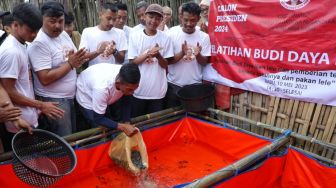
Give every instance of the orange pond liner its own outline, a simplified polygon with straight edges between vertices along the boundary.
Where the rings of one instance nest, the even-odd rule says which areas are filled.
[[[76,168],[71,174],[64,177],[52,187],[97,188],[106,188],[115,187],[119,188],[136,187],[173,187],[177,185],[187,183],[203,177],[224,167],[244,157],[269,144],[270,141],[230,129],[221,127],[208,122],[189,117],[186,117],[181,120],[168,124],[146,130],[142,134],[147,147],[149,159],[149,169],[139,176],[133,176],[127,171],[115,164],[109,157],[107,153],[110,142],[104,143],[88,149],[77,149],[76,152],[78,162]],[[288,153],[280,157],[271,157],[265,161],[263,165],[254,170],[243,173],[237,176],[219,183],[216,187],[270,187],[274,188],[289,187],[331,187],[331,185],[336,185],[336,172],[335,168],[327,167],[310,158],[303,154],[292,149],[288,149]],[[0,188],[24,187],[31,187],[17,178],[12,170],[12,164],[0,165]]]

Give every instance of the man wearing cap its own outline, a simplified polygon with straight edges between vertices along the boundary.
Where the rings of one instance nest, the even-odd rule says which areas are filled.
[[[0,46],[6,38],[8,34],[4,31],[4,28],[2,22],[3,17],[10,14],[10,12],[6,11],[0,11]]]
[[[180,105],[180,103],[176,95],[177,90],[186,85],[194,84],[202,82],[202,74],[203,66],[207,64],[210,54],[211,56],[210,47],[210,40],[208,34],[196,29],[196,25],[200,19],[200,15],[201,11],[200,6],[193,2],[189,2],[182,5],[181,21],[181,29],[170,30],[168,33],[173,42],[174,54],[174,60],[169,62],[167,79],[168,81],[168,90],[166,96],[166,107],[168,108]]]
[[[57,118],[62,117],[64,113],[61,109],[57,107],[57,103],[39,101],[35,99],[31,81],[29,66],[29,60],[27,54],[25,41],[32,42],[42,25],[42,19],[40,11],[34,5],[27,3],[22,3],[14,7],[12,14],[13,16],[12,33],[6,39],[0,49],[0,80],[2,85],[6,90],[14,105],[19,107],[21,111],[21,118],[27,121],[28,125],[32,127],[38,127],[38,113],[39,111],[46,115]],[[8,145],[7,149],[10,149],[10,137],[13,137],[15,133],[19,131],[19,127],[12,122],[6,122],[7,136],[9,136],[4,145]]]
[[[167,90],[166,70],[168,63],[167,59],[173,57],[173,52],[172,43],[168,36],[163,32],[157,29],[163,18],[163,11],[161,6],[157,4],[152,4],[145,10],[145,18],[146,24],[145,29],[132,32],[130,36],[129,49],[129,57],[130,61],[138,65],[142,76],[141,77],[139,88],[135,92],[132,101],[132,116],[134,117],[158,111],[163,109],[163,99]]]
[[[99,18],[100,22],[98,26],[86,28],[83,30],[81,39],[80,48],[84,47],[90,51],[89,66],[91,66],[100,63],[104,63],[119,64],[123,63],[125,56],[125,52],[127,49],[127,42],[125,34],[121,29],[114,27],[117,17],[117,9],[116,5],[109,3],[104,3],[101,8],[99,14]]]
[[[58,2],[52,1],[47,1],[41,6],[41,11],[43,18],[43,25],[32,44],[28,48],[28,54],[33,69],[34,83],[34,87],[37,98],[43,101],[50,101],[57,102],[59,107],[65,112],[63,117],[41,116],[40,122],[47,126],[46,129],[59,135],[64,136],[72,133],[75,129],[75,118],[74,99],[76,88],[76,80],[77,76],[76,72],[76,68],[80,67],[83,63],[87,61],[86,50],[84,49],[77,50],[68,34],[64,30],[64,6]]]

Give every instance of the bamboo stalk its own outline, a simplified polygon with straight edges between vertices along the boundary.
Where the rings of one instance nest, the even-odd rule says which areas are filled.
[[[70,143],[71,146],[78,146],[78,145],[87,143],[97,139],[106,138],[106,137],[114,134],[119,132],[121,131],[115,130],[110,130],[106,132],[103,132],[100,134],[86,138],[80,139],[82,140],[77,140],[73,142]],[[141,130],[143,129],[141,129],[145,124],[146,126],[146,128],[150,128],[158,126],[168,122],[171,122],[179,119],[185,116],[183,115],[179,115],[172,117],[156,122],[152,123],[153,124],[144,123],[140,122],[137,126]]]
[[[328,164],[332,166],[335,166],[336,165],[336,161],[332,160],[331,159],[320,156],[314,153],[312,153],[310,152],[297,147],[292,146],[290,147],[294,148],[299,151],[303,153],[305,153],[313,157],[314,158],[316,158],[318,160]]]
[[[335,130],[336,122],[336,117],[332,115],[330,115],[327,122],[326,128],[324,132],[323,138],[325,138],[326,139],[322,139],[327,142],[331,142],[334,134],[333,135],[333,130]],[[332,153],[331,153],[324,149],[323,154],[321,155],[332,158]],[[336,107],[332,107],[331,112],[329,113],[333,114],[336,114]]]
[[[232,114],[222,111],[210,108],[208,108],[208,111],[212,113],[218,114],[224,116],[241,120],[249,123],[252,125],[257,126],[261,128],[276,132],[281,134],[285,132],[287,130],[276,127],[273,127],[269,125],[260,122],[256,122],[252,120],[243,117],[237,116],[239,115]],[[291,132],[291,136],[297,139],[310,142],[313,143],[318,144],[321,146],[331,149],[336,150],[336,145],[334,144],[328,143],[321,140],[315,139],[315,138],[303,135],[293,132]]]
[[[282,127],[286,129],[290,128],[289,127],[289,124],[290,118],[289,118],[291,114],[294,103],[294,100],[288,100],[288,102],[286,106],[287,109],[285,111],[286,117],[284,121],[283,120],[283,125]]]
[[[274,125],[276,127],[283,128],[282,125],[282,123],[286,117],[286,116],[283,112],[285,108],[286,102],[286,100],[280,100],[279,104],[279,108],[277,110],[276,117]]]
[[[275,112],[274,108],[275,102],[275,97],[270,97],[269,105],[268,107],[268,111],[266,119],[266,124],[271,126],[272,116],[274,110]],[[269,137],[271,136],[268,130],[264,130],[264,131],[263,135]]]
[[[315,131],[317,127],[318,120],[320,115],[322,105],[321,104],[317,104],[315,110],[311,123],[311,125],[308,132],[308,136],[314,136]],[[312,151],[311,148],[312,148],[310,143],[306,143],[305,148],[306,151]]]
[[[330,115],[331,107],[329,106],[325,106],[324,112],[322,117],[321,124],[322,126],[323,124],[323,130],[322,128],[319,132],[319,139],[323,140],[323,138],[325,134],[327,126],[328,120]],[[322,153],[323,152],[323,148],[319,147],[316,147],[315,150],[317,150],[317,151]]]
[[[326,106],[322,106],[320,114],[324,114],[318,117],[318,121],[317,126],[321,125],[325,125],[324,122],[325,116],[329,115],[326,112],[328,107]],[[322,139],[322,137],[323,131],[321,131],[325,129],[324,127],[323,129],[317,128],[314,133],[314,137],[318,139]],[[315,153],[317,153],[319,148],[318,146],[314,144],[311,148],[311,151]]]
[[[221,181],[230,177],[232,177],[236,174],[239,174],[240,171],[243,171],[247,169],[257,162],[259,160],[265,157],[270,153],[274,151],[288,143],[289,141],[288,135],[282,135],[281,137],[274,141],[270,144],[243,158],[236,162],[226,167],[219,170],[200,179],[195,181],[190,184],[185,186],[185,188],[196,188],[211,187],[215,184]]]
[[[175,112],[181,110],[182,108],[180,105],[179,107],[175,107],[167,109],[157,112],[156,112],[149,114],[137,117],[131,119],[131,122],[134,123],[146,120],[160,116],[164,115],[168,113]]]
[[[222,122],[224,121],[217,120],[208,116],[200,115],[202,114],[197,114],[192,112],[188,112],[188,114],[198,118],[200,118],[223,126],[228,127],[235,130],[240,131],[253,136],[259,137],[262,136],[258,134],[244,129],[230,124],[228,123]]]

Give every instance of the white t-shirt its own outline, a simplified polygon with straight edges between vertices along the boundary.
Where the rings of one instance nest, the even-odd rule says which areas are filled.
[[[167,32],[169,31],[169,29],[167,25],[165,25],[164,28],[165,29],[162,31]]]
[[[129,35],[132,29],[132,28],[126,25],[124,25],[123,30],[125,33],[126,38],[127,42],[127,46],[129,42]],[[128,51],[126,51],[125,56],[124,62],[122,63],[126,64],[124,63],[129,63],[128,56]]]
[[[29,98],[34,99],[34,95],[32,83],[29,73],[30,69],[29,68],[29,61],[28,56],[25,45],[20,43],[18,40],[11,35],[9,35],[1,46],[0,49],[0,78],[11,78],[16,79],[15,86],[16,90],[21,94]],[[15,105],[21,109],[22,113],[21,117],[28,122],[31,126],[37,127],[38,123],[38,112],[36,108],[25,106],[21,106]],[[10,122],[6,122],[6,127],[8,131],[14,133],[20,131]]]
[[[159,64],[157,58],[152,58],[150,63],[146,62],[146,61],[140,64],[139,67],[141,75],[140,83],[138,89],[135,90],[134,95],[136,98],[145,99],[162,99],[165,95],[167,90],[167,86],[166,69],[162,68]],[[158,30],[155,36],[149,36],[145,34],[143,30],[139,30],[130,34],[129,50],[128,51],[129,59],[133,59],[139,56],[154,47],[157,43],[161,48],[160,53],[164,58],[168,58],[173,57],[173,48],[172,43],[169,37],[163,32]]]
[[[114,41],[116,45],[116,49],[119,51],[123,51],[127,50],[127,40],[124,31],[120,29],[113,27],[111,30],[107,31],[103,31],[98,28],[98,26],[93,27],[85,28],[82,33],[81,40],[79,47],[79,49],[83,48],[84,47],[90,51],[91,52],[92,52],[96,51],[103,42],[109,42]],[[115,58],[113,54],[107,57],[101,54],[97,57],[93,59],[89,62],[89,66],[100,63],[111,63],[113,64],[117,62],[115,62]]]
[[[68,34],[64,30],[57,38],[50,38],[41,28],[35,39],[28,47],[28,53],[30,61],[34,71],[33,73],[34,79],[34,89],[36,94],[43,97],[60,98],[74,98],[75,93],[76,89],[76,69],[72,70],[65,75],[61,78],[46,86],[42,85],[37,76],[36,72],[43,70],[56,68],[63,65],[67,63],[66,59],[69,51],[72,50],[77,51],[77,50]]]
[[[131,29],[131,34],[132,32],[136,32],[140,30],[141,30],[141,31],[145,29],[145,26],[141,24],[139,24],[135,26]]]
[[[168,66],[168,73],[167,78],[168,82],[169,82],[182,87],[182,86],[197,83],[202,83],[202,72],[203,66],[198,63],[193,53],[194,48],[196,47],[198,42],[202,48],[201,54],[204,56],[211,56],[210,42],[209,35],[199,30],[195,30],[195,32],[191,34],[188,34],[182,31],[182,27],[178,28],[169,31],[168,33],[173,42],[174,50],[174,54],[181,52],[182,44],[186,41],[189,49],[190,54],[188,54],[182,58],[178,63],[172,64]]]
[[[182,29],[181,25],[178,25],[174,26],[168,29],[170,30],[166,33],[169,35],[171,34],[169,33],[182,31]],[[178,31],[175,31],[176,30]]]
[[[122,97],[123,93],[119,90],[116,89],[115,84],[115,80],[120,71],[121,65],[106,63],[101,63],[89,67],[82,72],[80,74],[77,80],[77,87],[76,98],[79,104],[83,107],[87,109],[92,110],[99,114],[105,114],[106,109],[108,105],[112,104]]]
[[[129,35],[131,31],[133,28],[126,25],[124,25],[123,30],[125,34],[127,41],[129,40]],[[128,45],[128,42],[127,43]]]
[[[168,33],[171,32],[176,32],[174,30],[178,29],[176,30],[182,30],[182,26],[180,25],[175,25],[177,26],[172,26],[174,27],[169,28]],[[200,27],[198,26],[195,27],[196,30],[200,30]]]

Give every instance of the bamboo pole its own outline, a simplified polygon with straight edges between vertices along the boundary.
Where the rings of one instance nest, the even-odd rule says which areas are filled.
[[[140,128],[143,126],[162,119],[167,118],[185,113],[186,112],[180,108],[182,107],[178,107],[174,108],[168,109],[158,112],[157,112],[140,117],[132,118],[131,121],[135,126]],[[96,127],[98,128],[94,128],[75,133],[70,135],[64,136],[64,138],[67,142],[72,143],[79,140],[88,140],[86,141],[94,140],[100,138],[102,138],[97,135],[108,133],[106,132],[112,131],[104,127]],[[0,162],[6,161],[11,159],[13,155],[13,152],[5,152],[7,153],[0,154]],[[93,139],[86,139],[90,137],[93,137]],[[159,121],[162,122],[164,121]]]
[[[276,127],[273,127],[269,125],[260,122],[256,122],[252,120],[243,117],[237,116],[239,115],[232,114],[222,111],[210,108],[208,110],[209,112],[224,116],[241,120],[249,123],[252,125],[258,126],[261,128],[276,132],[281,134],[285,132],[287,130]],[[334,144],[328,143],[321,140],[316,139],[312,137],[303,135],[293,132],[292,131],[290,135],[294,138],[301,140],[306,141],[313,143],[318,144],[321,146],[331,149],[336,150],[336,145]]]
[[[247,169],[253,165],[259,160],[265,157],[270,153],[276,150],[282,146],[283,146],[289,142],[289,135],[283,135],[277,139],[270,144],[245,157],[234,163],[213,173],[206,176],[200,179],[195,181],[190,184],[185,186],[185,188],[196,188],[211,187],[215,184],[223,180],[238,174],[240,174],[238,173]]]
[[[108,136],[121,132],[117,130],[108,130],[110,131],[100,133],[100,134],[93,136],[74,141],[69,144],[72,146],[78,146],[78,145],[87,143],[98,139],[105,138]],[[180,114],[157,122],[154,122],[150,123],[152,124],[139,122],[137,126],[140,130],[146,125],[146,128],[150,128],[154,127],[170,122],[177,120],[185,116]],[[108,140],[110,140],[109,138]]]
[[[328,164],[329,165],[334,166],[336,165],[336,161],[329,159],[325,157],[320,156],[314,153],[312,153],[310,152],[297,147],[291,146],[293,148],[303,153],[305,153],[320,161]]]
[[[134,123],[146,120],[160,116],[164,115],[168,113],[175,112],[181,110],[182,108],[180,105],[179,107],[175,107],[167,109],[157,112],[152,113],[137,117],[131,119],[131,122]]]
[[[234,126],[228,123],[222,122],[224,121],[217,120],[208,116],[206,116],[199,114],[191,112],[188,112],[188,114],[193,116],[199,118],[221,125],[225,127],[228,127],[235,130],[246,133],[247,134],[258,137],[262,136],[258,134],[244,129],[236,126]],[[255,127],[257,127],[256,125]]]

